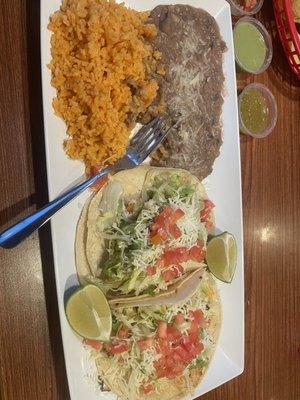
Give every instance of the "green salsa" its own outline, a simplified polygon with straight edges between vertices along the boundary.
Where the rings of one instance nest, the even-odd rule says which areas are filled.
[[[262,132],[266,128],[268,121],[269,111],[267,101],[261,92],[255,88],[251,88],[243,93],[240,106],[240,115],[245,128],[254,134],[258,134]]]
[[[258,72],[263,65],[266,58],[267,48],[265,40],[262,34],[258,28],[251,23],[247,21],[242,21],[236,25],[234,32],[234,44],[236,60],[239,67],[248,72]]]

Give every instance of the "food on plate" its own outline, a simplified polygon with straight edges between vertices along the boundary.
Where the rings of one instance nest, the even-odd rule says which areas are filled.
[[[300,0],[292,0],[292,8],[295,22],[300,23]]]
[[[217,236],[212,237],[209,241],[207,246],[206,259],[207,264],[210,271],[214,276],[223,281],[229,283],[232,281],[235,272],[237,260],[237,248],[235,239],[233,235],[227,232],[223,232],[223,233]]]
[[[143,114],[156,97],[158,85],[153,77],[154,73],[163,73],[163,67],[159,64],[160,53],[154,49],[152,43],[156,33],[155,25],[149,23],[148,13],[135,11],[113,1],[101,0],[64,0],[59,10],[51,16],[48,28],[52,31],[51,42],[51,51],[52,59],[49,67],[52,73],[52,84],[56,89],[56,97],[53,101],[54,111],[66,122],[68,138],[64,142],[65,150],[70,158],[83,160],[89,168],[102,162],[113,163],[123,155],[127,146],[131,129],[133,128],[137,117]],[[157,110],[162,105],[157,104]]]
[[[238,67],[244,71],[252,73],[259,73],[264,67],[268,54],[268,44],[265,37],[269,37],[265,28],[254,19],[247,18],[241,20],[235,25],[234,32],[234,40],[235,56]]]
[[[170,288],[171,292],[175,291],[172,286],[194,271],[204,270],[207,235],[214,225],[213,214],[213,203],[208,199],[204,188],[198,179],[185,170],[169,169],[142,166],[132,170],[120,172],[109,178],[108,184],[86,203],[78,223],[75,246],[77,271],[80,281],[97,284],[109,298],[129,297],[140,295],[155,295]]]
[[[80,336],[90,340],[106,341],[109,340],[112,326],[112,319],[109,305],[106,298],[100,289],[93,285],[88,285],[80,289],[77,289],[69,298],[66,305],[66,315],[69,323],[73,330]]]
[[[251,136],[255,138],[264,138],[272,132],[277,122],[277,106],[276,101],[271,91],[266,86],[257,83],[253,83],[246,86],[239,96],[239,120],[240,132]]]
[[[196,292],[190,297],[172,306],[132,307],[112,310],[113,325],[112,330],[112,335],[109,342],[86,342],[91,352],[91,357],[96,364],[101,379],[121,400],[153,399],[180,399],[193,392],[203,377],[209,365],[215,349],[219,334],[221,319],[221,306],[215,282],[209,273],[205,272]]]
[[[242,95],[240,103],[240,116],[246,129],[254,134],[258,134],[265,130],[268,124],[269,117],[269,113],[268,102],[261,91],[255,88],[251,88]]]
[[[233,0],[233,3],[237,5],[238,7],[247,12],[251,12],[257,5],[258,4],[258,0]]]
[[[84,160],[89,174],[98,165],[112,164],[123,155],[128,144],[130,132],[137,122],[146,123],[154,116],[164,112],[170,122],[176,125],[164,143],[152,157],[152,165],[187,169],[201,180],[211,173],[213,164],[222,143],[221,130],[222,93],[224,78],[222,66],[223,54],[226,48],[214,18],[204,10],[186,5],[165,5],[157,7],[149,13],[135,11],[113,1],[101,0],[64,0],[60,9],[50,19],[49,28],[52,32],[51,43],[52,60],[49,66],[52,72],[52,84],[56,89],[57,95],[53,102],[54,111],[66,121],[68,138],[64,142],[65,151],[71,158]]]
[[[166,108],[166,113],[173,122],[180,122],[179,128],[171,131],[163,145],[152,157],[152,165],[187,169],[201,180],[211,173],[215,158],[219,155],[219,151],[222,141],[221,113],[223,101],[222,93],[224,78],[222,66],[223,54],[226,50],[226,46],[221,37],[218,25],[214,18],[204,10],[186,5],[160,5],[150,12],[151,20],[157,28],[157,34],[154,40],[154,45],[161,53],[167,69],[165,76],[156,76],[159,84],[159,95],[163,98]],[[151,106],[148,111],[148,119],[151,112]]]

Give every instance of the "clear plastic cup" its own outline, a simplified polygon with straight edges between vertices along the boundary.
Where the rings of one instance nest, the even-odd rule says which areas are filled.
[[[239,122],[240,132],[251,136],[255,138],[264,138],[270,134],[274,129],[276,125],[277,121],[277,104],[275,99],[273,95],[269,89],[265,85],[258,83],[253,83],[246,86],[239,96],[238,101],[239,111],[238,109],[239,117]],[[261,131],[257,132],[251,132],[245,125],[241,111],[241,105],[243,101],[243,96],[251,89],[255,89],[259,91],[265,99],[268,109],[267,121],[264,127]]]
[[[270,65],[272,60],[273,54],[273,50],[272,41],[270,36],[267,30],[264,25],[254,18],[250,17],[244,17],[239,19],[237,23],[235,24],[233,32],[234,37],[238,25],[244,22],[248,22],[257,28],[263,37],[266,47],[266,54],[265,59],[261,67],[257,70],[249,70],[239,59],[235,51],[235,60],[237,65],[237,69],[240,71],[251,73],[256,75],[261,73],[265,71]],[[244,45],[247,46],[247,43]]]
[[[263,4],[264,0],[258,0],[257,4],[249,11],[246,11],[233,0],[227,0],[230,5],[232,15],[237,16],[250,16],[256,14],[261,8]]]

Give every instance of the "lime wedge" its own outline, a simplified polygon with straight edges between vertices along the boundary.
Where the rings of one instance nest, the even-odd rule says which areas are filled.
[[[235,272],[237,259],[237,248],[235,239],[233,235],[227,232],[226,232],[214,237],[208,242],[206,256],[206,261],[209,269],[212,274],[217,278],[229,284],[232,280]]]
[[[106,298],[102,291],[97,287],[93,285],[87,285],[73,293],[71,297],[68,300],[66,306],[66,316],[71,327],[79,336],[87,339],[103,341],[108,341],[111,333],[112,323],[111,311]]]

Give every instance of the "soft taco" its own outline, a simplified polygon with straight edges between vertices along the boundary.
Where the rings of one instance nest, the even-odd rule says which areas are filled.
[[[208,199],[203,186],[196,177],[184,170],[156,168],[144,166],[127,171],[123,171],[109,178],[109,182],[86,203],[78,224],[75,244],[77,272],[81,283],[93,283],[99,286],[109,299],[120,298],[129,299],[136,296],[142,296],[147,299],[151,296],[164,293],[174,293],[178,284],[195,272],[205,268],[204,259],[208,232],[213,226],[212,202]]]
[[[101,380],[122,400],[136,400],[141,399],[156,400],[180,399],[193,392],[200,382],[208,368],[215,349],[219,334],[221,321],[221,311],[220,302],[215,282],[210,273],[205,272],[194,294],[183,301],[170,306],[164,305],[131,307],[112,310],[113,322],[112,335],[110,341],[91,350],[91,356],[95,361]],[[87,344],[94,346],[93,342]]]

